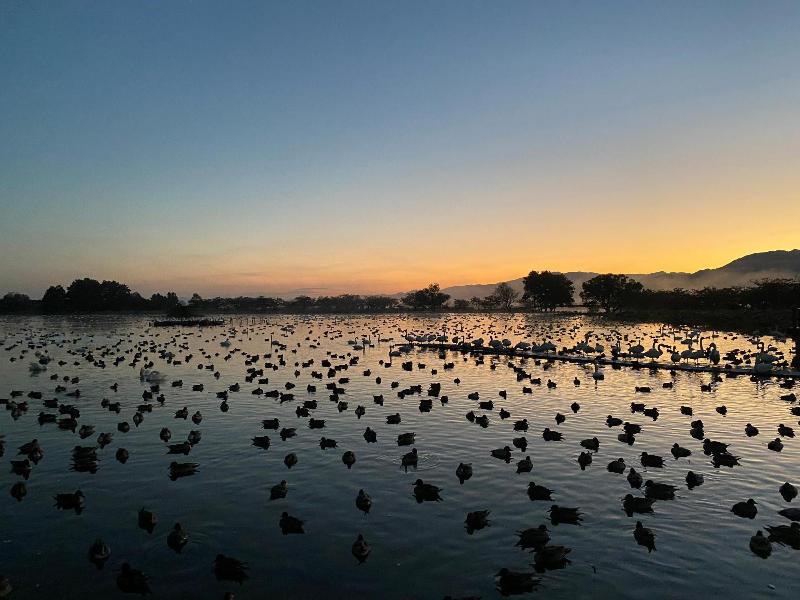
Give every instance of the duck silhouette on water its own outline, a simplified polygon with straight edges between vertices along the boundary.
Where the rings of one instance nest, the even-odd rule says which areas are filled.
[[[223,554],[218,554],[215,559],[213,564],[214,568],[214,573],[217,580],[222,581],[232,581],[241,584],[250,577],[247,572],[250,568],[247,564],[235,558],[227,556]]]
[[[121,569],[117,577],[117,586],[123,593],[127,593],[145,595],[152,593],[148,582],[149,577],[139,570],[133,568],[126,562],[121,564]]]
[[[633,534],[635,541],[636,539],[637,544],[647,548],[649,553],[656,549],[655,546],[655,535],[651,529],[644,527],[641,521],[637,521]]]
[[[290,515],[286,512],[283,512],[279,522],[279,526],[283,535],[296,534],[304,534],[304,521]]]
[[[468,513],[465,520],[466,532],[471,535],[475,532],[489,526],[490,522],[488,518],[491,511],[487,510],[481,510]]]
[[[365,562],[371,552],[371,548],[364,538],[362,534],[358,534],[357,539],[353,543],[351,547],[351,552],[358,561],[360,565]]]
[[[512,571],[506,568],[502,568],[495,576],[497,591],[504,596],[523,594],[530,593],[537,587],[541,580],[535,573],[529,572]]]
[[[544,547],[550,540],[550,536],[547,528],[543,523],[537,527],[530,528],[516,532],[519,538],[516,545],[524,550],[537,550]]]
[[[437,486],[429,483],[425,483],[422,479],[417,479],[413,485],[413,494],[418,504],[428,501],[433,501],[438,502],[442,501],[441,494],[442,489]]]
[[[101,538],[97,538],[90,547],[88,553],[88,557],[90,562],[95,565],[98,569],[102,569],[104,565],[111,555],[111,549]]]
[[[460,484],[462,484],[471,478],[473,474],[473,469],[471,463],[459,463],[459,464],[456,470],[456,475],[459,480]]]

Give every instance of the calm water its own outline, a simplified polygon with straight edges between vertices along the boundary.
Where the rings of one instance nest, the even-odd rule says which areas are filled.
[[[797,551],[775,544],[770,559],[757,558],[747,547],[751,535],[765,526],[790,523],[775,512],[787,506],[777,490],[785,480],[800,486],[800,441],[786,438],[782,454],[766,449],[779,423],[798,426],[776,382],[753,383],[746,377],[724,380],[709,393],[700,391],[710,374],[606,368],[604,381],[594,382],[590,367],[556,363],[549,370],[531,360],[476,356],[416,350],[386,366],[392,338],[397,344],[406,330],[501,338],[573,345],[588,330],[609,349],[610,329],[588,317],[463,316],[320,318],[275,317],[230,329],[150,329],[143,317],[114,317],[7,319],[0,321],[0,398],[8,398],[11,390],[34,391],[80,408],[79,424],[95,425],[95,434],[87,439],[36,420],[42,401],[29,399],[29,411],[13,421],[10,411],[0,411],[0,433],[7,442],[0,481],[0,572],[11,578],[15,598],[119,598],[115,579],[123,560],[148,573],[155,598],[220,598],[230,589],[240,598],[440,598],[447,595],[498,597],[493,576],[501,567],[529,571],[532,555],[515,547],[517,530],[547,523],[553,543],[573,548],[566,569],[543,573],[539,590],[560,597],[647,598],[705,598],[721,592],[735,597],[794,598],[800,589]],[[607,472],[606,463],[619,457],[653,480],[678,485],[676,500],[656,502],[654,514],[637,517],[656,533],[656,551],[649,553],[632,539],[635,520],[622,512],[621,497],[632,491],[624,476]],[[27,480],[28,494],[20,503],[7,492],[21,478],[8,470],[19,444],[38,438],[46,454]],[[131,419],[149,385],[139,380],[139,369],[148,358],[167,379],[160,385],[166,399],[135,428]],[[525,493],[530,480],[554,489],[554,503],[582,508],[583,525],[550,525],[547,512],[551,502],[532,502]],[[741,466],[716,469],[689,432],[690,420],[703,419],[708,437],[729,443]],[[71,471],[73,445],[92,445],[102,431],[114,432],[114,442],[100,451],[96,474]],[[346,365],[352,355],[360,362],[335,377],[347,377],[344,413],[328,397],[323,359]],[[216,581],[211,563],[219,552],[248,562],[250,578],[242,584]],[[514,420],[528,418],[528,452],[515,451],[510,465],[489,456],[492,449],[512,444]],[[167,455],[158,431],[169,426],[173,444],[184,440],[191,429],[203,435],[188,457]],[[608,413],[644,426],[633,447],[617,441],[618,429],[604,426]],[[81,515],[55,509],[53,495],[81,488],[87,503]],[[256,367],[284,358],[286,366],[265,370],[266,385],[245,382],[247,354],[260,354]],[[410,492],[417,477],[442,487],[442,502],[418,504]],[[411,447],[397,447],[396,436],[415,431],[419,468],[404,473],[399,460]],[[423,414],[417,408],[431,381],[439,381],[449,402]],[[87,560],[87,549],[98,535],[111,546],[112,556],[101,571]],[[592,465],[582,472],[576,463],[580,440],[595,436],[601,441]],[[533,395],[524,395],[510,362],[559,387],[534,386]],[[311,430],[294,409],[311,396],[319,401],[311,416],[327,420],[325,430]],[[179,555],[166,546],[166,536],[176,520],[186,527],[191,540]],[[491,509],[491,526],[468,535],[463,524],[467,511]],[[649,347],[658,326],[619,327],[618,333]],[[283,510],[305,520],[305,535],[283,535],[278,523]],[[200,464],[197,474],[171,482],[167,467],[173,459]],[[752,339],[721,333],[713,339],[721,349],[753,350]],[[730,506],[751,496],[758,502],[759,514],[754,521],[733,516]],[[294,402],[252,395],[253,388],[284,390],[285,382],[296,383]],[[281,427],[297,427],[297,436],[286,441],[260,425],[263,418],[280,418]],[[360,565],[349,550],[360,532],[373,548],[369,560]],[[137,511],[143,506],[157,513],[159,522],[151,535],[137,526]],[[80,378],[78,399],[53,391],[64,375]],[[642,450],[665,456],[665,469],[644,469],[638,461]],[[31,375],[28,366],[37,350],[54,358],[44,373]],[[658,421],[629,411],[632,400],[660,408]],[[230,411],[221,413],[216,393],[237,382],[242,390],[229,396]],[[354,506],[360,487],[373,497],[372,511],[366,516]],[[705,484],[689,492],[683,479],[689,469],[705,474]],[[269,501],[269,488],[285,478],[290,486],[286,499]],[[454,472],[459,462],[471,462],[475,475],[461,486]],[[490,426],[484,429],[464,419],[468,410],[490,414]],[[493,411],[482,411],[466,395],[475,391],[496,403]],[[203,413],[201,425],[173,417],[183,407]],[[692,457],[675,461],[668,452],[675,441],[692,450]],[[533,473],[517,475],[515,465],[527,453],[534,461]],[[563,442],[545,442],[540,433],[545,426],[564,432]],[[273,443],[267,451],[251,446],[251,437],[267,434]],[[421,383],[423,394],[397,398],[397,390]],[[358,462],[348,471],[340,458],[345,450],[355,451]],[[103,397],[122,404],[119,416],[101,407]],[[367,444],[362,436],[367,425],[377,431],[378,444]],[[748,439],[743,432],[747,421],[759,426],[761,435]],[[320,450],[321,435],[338,441],[338,449]],[[361,352],[348,343],[364,336],[373,342]],[[282,461],[288,452],[296,452],[299,463],[289,470]],[[114,459],[120,446],[131,452],[126,465]],[[402,413],[401,425],[386,425],[387,414]],[[107,365],[102,369],[85,360],[88,352]],[[679,414],[680,404],[694,407],[693,418]],[[635,386],[652,386],[650,395],[634,394]],[[117,432],[119,421],[131,422],[130,433]],[[553,421],[557,411],[568,417],[560,427]],[[353,412],[359,403],[367,409],[361,420]],[[161,351],[170,351],[181,364],[167,361]],[[385,406],[372,403],[375,394],[384,394]],[[511,412],[511,419],[499,419],[500,406]],[[404,360],[415,361],[411,372],[401,369]],[[582,406],[576,415],[569,408],[575,400]],[[306,393],[308,383],[318,386],[316,394]],[[767,339],[787,354],[786,344]],[[714,411],[724,403],[727,417]]]

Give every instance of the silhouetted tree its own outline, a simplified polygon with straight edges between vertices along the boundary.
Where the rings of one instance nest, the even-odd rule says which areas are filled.
[[[66,291],[70,309],[74,311],[87,311],[98,310],[102,307],[101,284],[99,281],[89,278],[75,279],[68,287]]]
[[[431,283],[428,287],[410,293],[403,297],[403,303],[412,308],[418,310],[441,310],[450,298],[448,294],[441,292],[440,287],[438,283]]]
[[[535,310],[553,310],[560,306],[569,306],[573,305],[574,289],[574,283],[562,273],[555,273],[548,271],[531,271],[523,280],[524,288],[523,301]]]
[[[520,295],[519,293],[512,288],[505,281],[497,285],[492,295],[496,298],[497,304],[506,311],[510,311]]]
[[[603,274],[594,277],[583,283],[581,297],[585,305],[593,308],[598,307],[610,313],[630,306],[635,303],[637,297],[643,290],[642,284],[622,274]]]
[[[370,312],[382,312],[394,309],[396,309],[399,303],[397,299],[388,296],[376,295],[371,295],[364,298],[365,309]]]
[[[99,308],[103,310],[124,310],[130,308],[131,302],[131,292],[128,286],[115,281],[106,281],[101,282],[99,293],[100,293]]]
[[[55,286],[51,286],[47,289],[42,298],[42,307],[45,313],[55,313],[62,312],[68,309],[67,300],[67,294],[64,288],[60,284]]]
[[[469,310],[470,306],[471,306],[470,301],[463,299],[456,299],[453,303],[454,310],[460,311],[464,311]]]
[[[0,299],[0,312],[12,313],[28,311],[32,309],[32,302],[28,296],[22,293],[8,292]]]

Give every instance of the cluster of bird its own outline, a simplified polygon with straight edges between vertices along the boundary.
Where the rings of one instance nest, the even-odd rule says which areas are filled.
[[[117,367],[127,363],[144,387],[130,420],[138,428],[149,414],[167,404],[167,388],[183,388],[183,380],[171,380],[155,368],[155,359],[172,366],[189,365],[194,359],[184,330],[173,335],[166,343],[158,343],[152,333],[136,342],[131,333],[115,342],[89,347],[76,338],[26,331],[4,348],[12,362],[33,356],[29,371],[39,377],[57,364],[62,369],[70,365],[64,358],[54,359],[51,345],[74,356],[72,366]],[[198,370],[211,372],[216,381],[222,376],[213,361],[229,361],[238,355],[244,360],[244,379],[253,397],[294,404],[296,417],[307,419],[308,429],[323,430],[326,421],[313,415],[319,407],[316,384],[308,383],[303,401],[296,397],[296,384],[288,380],[281,389],[268,390],[270,373],[286,368],[299,349],[270,336],[268,350],[259,354],[245,352],[234,346],[237,336],[267,335],[267,325],[232,330],[204,341],[218,344],[222,351],[199,349],[202,357],[194,361]],[[305,370],[313,380],[325,381],[325,390],[339,413],[349,411],[346,371],[359,367],[359,353],[382,343],[389,346],[388,358],[377,363],[383,368],[395,366],[391,359],[410,356],[413,342],[461,340],[463,361],[473,358],[477,366],[485,363],[483,338],[471,339],[462,322],[450,321],[451,335],[403,332],[405,342],[394,346],[392,337],[381,337],[380,327],[348,341],[349,351],[337,354],[329,350],[317,369],[315,358],[293,361],[295,379]],[[52,374],[55,397],[45,399],[41,391],[12,390],[9,397],[0,400],[14,422],[26,414],[34,401],[41,401],[38,425],[51,424],[84,440],[95,437],[95,425],[81,423],[80,377]],[[541,524],[518,532],[517,546],[533,553],[534,571],[500,570],[496,575],[497,588],[503,595],[530,592],[540,583],[541,572],[567,567],[571,548],[552,543],[547,525]],[[600,339],[617,340],[611,351],[613,357],[658,358],[663,346],[657,339],[681,337],[689,347],[686,357],[672,347],[672,361],[706,359],[716,365],[722,357],[715,343],[703,350],[701,335],[660,328],[649,354],[639,343],[620,350],[625,335],[613,330],[590,345],[591,331],[563,353],[605,354]],[[621,506],[628,515],[652,513],[655,502],[675,499],[676,486],[645,478],[620,457],[607,464],[608,472],[625,476],[632,490],[643,490],[643,495],[626,493]],[[770,556],[774,542],[800,550],[800,508],[785,508],[778,513],[792,524],[771,526],[752,535],[749,548],[760,557]],[[10,470],[23,479],[14,483],[9,493],[20,502],[28,494],[25,482],[46,453],[37,438],[19,446]],[[513,421],[511,444],[490,451],[492,456],[510,464],[516,447],[524,456],[516,462],[516,473],[532,473],[534,463],[527,454],[529,422],[524,418]],[[707,438],[701,418],[691,421],[689,434],[699,441],[715,467],[735,467],[739,462],[727,443]],[[753,339],[758,350],[728,350],[724,356],[729,363],[778,366],[786,359],[780,350]],[[73,446],[72,469],[79,472],[96,473],[99,452],[114,441],[112,430],[98,433],[95,444]],[[402,387],[398,380],[388,384],[398,398],[419,397],[419,412],[431,412],[435,400],[445,407],[449,400],[436,380],[425,391],[420,384]],[[332,341],[344,338],[344,331],[331,325],[312,339],[313,327],[324,327],[324,322],[311,319],[282,325],[277,332],[286,339],[297,334],[300,326],[308,326],[307,347],[315,350]],[[219,553],[212,567],[217,580],[242,583],[249,576],[247,563]],[[150,593],[149,577],[124,561],[116,577],[121,591],[142,594]],[[202,439],[201,430],[191,430],[186,439],[173,444],[171,429],[163,426],[158,434],[168,454],[188,456]],[[524,394],[532,394],[534,386],[558,387],[550,378],[545,383],[526,369],[526,361],[506,360]],[[476,407],[465,414],[467,420],[485,428],[496,404],[474,391],[466,396]],[[643,426],[608,414],[606,427],[620,428],[619,441],[633,446]],[[442,501],[443,489],[418,477],[410,490],[417,503]],[[583,516],[580,508],[552,504],[548,512],[551,523],[581,524]],[[80,514],[85,507],[85,495],[80,489],[55,495],[55,507]],[[598,437],[583,439],[577,461],[581,471],[590,467],[601,443]],[[467,513],[464,525],[469,535],[490,525],[490,510],[480,510]],[[97,539],[88,550],[89,560],[100,568],[110,559],[111,549],[103,539]],[[282,426],[280,418],[272,417],[261,420],[263,430],[274,431],[283,442],[297,435],[297,428]],[[655,551],[656,532],[637,521],[632,533],[635,543]],[[305,533],[304,521],[283,511],[278,525],[284,535]],[[189,533],[177,522],[167,536],[167,545],[177,553],[189,542]],[[224,414],[243,386],[238,381],[214,392]],[[172,480],[196,474],[198,463],[171,461],[168,474]],[[359,564],[367,561],[372,549],[362,534],[357,534],[350,550]],[[757,513],[756,501],[748,498],[731,506],[734,515],[753,519]],[[552,501],[553,490],[531,481],[526,492],[532,501]],[[784,438],[794,438],[794,429],[781,423],[777,426],[778,437],[768,443],[769,450],[781,452]],[[158,521],[155,513],[143,507],[138,514],[138,527],[152,533]],[[639,462],[644,469],[664,468],[664,457],[642,451]],[[201,425],[203,414],[184,406],[174,412],[174,418]],[[414,447],[398,456],[400,466],[406,470],[418,466],[419,451]],[[658,408],[632,401],[630,413],[658,419]],[[286,499],[290,485],[284,479],[270,488],[270,500]],[[354,501],[357,509],[369,514],[373,498],[362,488]],[[556,344],[549,340],[543,344],[520,341],[513,348],[555,351]],[[494,323],[484,329],[491,337],[488,348],[513,347],[509,339],[495,339]],[[473,476],[472,464],[459,463],[454,472],[462,485]],[[100,407],[118,415],[129,403],[102,399]],[[554,342],[577,334],[578,324],[551,332]],[[786,502],[791,502],[799,492],[787,481],[777,490]],[[545,442],[564,441],[563,433],[545,426],[541,434]],[[266,451],[274,442],[267,434],[252,437],[251,445]],[[415,446],[415,432],[402,432],[396,436],[397,446]],[[703,484],[703,474],[688,471],[685,479],[689,490]],[[788,392],[780,397],[792,404],[794,380],[786,377],[779,385]],[[675,443],[670,451],[676,461],[691,455],[692,451]],[[357,463],[356,452],[347,449],[340,458],[348,470]],[[438,354],[444,372],[455,368],[444,348]],[[406,360],[401,362],[402,371],[427,369],[423,363]],[[378,432],[367,426],[362,435],[367,444],[377,443]],[[0,577],[0,599],[11,594],[11,581]],[[336,440],[322,435],[318,444],[324,450],[337,448]],[[386,425],[401,425],[402,417],[399,411],[386,415]],[[299,462],[297,453],[289,452],[283,462],[289,470]],[[116,430],[123,435],[132,429],[128,421],[118,421]],[[124,464],[131,454],[120,446],[115,459]],[[358,419],[366,413],[367,406],[358,403],[353,412]],[[751,438],[759,434],[758,428],[749,423],[744,433]],[[384,406],[384,393],[372,396],[373,405]],[[718,372],[703,391],[723,382]],[[513,415],[503,407],[497,412],[502,422]],[[693,417],[692,407],[680,406],[680,414]],[[205,393],[204,383],[191,385],[192,392]],[[556,412],[554,420],[557,427],[568,417]],[[553,362],[536,360],[534,364],[547,370]],[[602,370],[595,366],[594,381],[603,380]],[[640,385],[632,393],[645,394],[652,390]],[[0,435],[0,457],[5,453],[5,438]],[[791,406],[790,413],[800,417],[800,406]],[[575,414],[582,409],[576,401],[569,408]],[[362,377],[373,377],[372,369],[363,369]],[[728,410],[723,404],[715,410],[723,416]],[[383,385],[382,376],[373,376],[376,386]],[[498,390],[498,398],[507,399],[507,390]],[[701,355],[691,347],[699,339]],[[754,376],[764,375],[766,370],[754,368]],[[490,365],[494,370],[501,362],[493,360]],[[578,387],[582,382],[577,376],[572,383]],[[109,391],[119,391],[116,382]]]

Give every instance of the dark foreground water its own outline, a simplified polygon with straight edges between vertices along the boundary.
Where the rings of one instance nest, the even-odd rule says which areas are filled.
[[[275,317],[230,329],[152,329],[138,316],[0,320],[0,399],[19,389],[29,408],[14,421],[12,411],[0,410],[0,431],[5,443],[0,489],[0,570],[15,588],[10,598],[120,598],[116,578],[123,561],[148,574],[154,598],[221,598],[229,590],[239,598],[388,598],[497,597],[494,575],[499,569],[532,570],[533,555],[515,547],[517,530],[546,523],[552,542],[572,548],[566,568],[542,573],[538,591],[553,597],[632,598],[707,598],[719,594],[744,598],[795,598],[800,591],[799,552],[774,543],[771,557],[760,559],[747,548],[751,536],[766,525],[789,525],[776,511],[788,506],[777,490],[786,480],[800,486],[800,442],[786,437],[781,454],[766,449],[779,423],[799,427],[777,381],[751,382],[748,377],[724,380],[702,393],[710,374],[605,368],[605,380],[594,382],[591,367],[556,363],[549,368],[530,360],[474,356],[413,350],[387,367],[391,339],[399,344],[405,330],[500,338],[572,345],[591,329],[590,342],[610,348],[617,336],[588,317],[473,316],[320,318]],[[632,490],[625,477],[607,472],[606,464],[619,456],[647,478],[678,486],[676,499],[655,502],[655,513],[637,517],[656,533],[656,550],[650,553],[632,538],[635,521],[623,512],[621,498]],[[38,412],[58,413],[26,395],[33,390],[79,409],[78,425],[95,425],[95,433],[86,439],[37,420]],[[28,495],[19,503],[8,491],[22,478],[9,471],[19,446],[37,437],[45,453],[26,481]],[[703,419],[707,438],[729,442],[740,466],[715,468],[689,432],[691,419]],[[166,378],[160,387],[164,397],[136,428],[132,418],[150,384],[140,381],[139,368],[149,359]],[[113,443],[99,450],[96,473],[71,471],[74,445],[94,446],[99,432],[114,432]],[[249,578],[241,584],[216,579],[212,563],[219,552],[249,563]],[[650,348],[650,334],[671,346],[690,334],[628,325],[617,333]],[[191,429],[203,432],[188,456],[167,454],[158,432],[169,426],[174,444],[184,440]],[[632,447],[617,440],[620,429],[605,427],[608,413],[643,426]],[[547,511],[553,503],[582,509],[582,525],[550,524]],[[412,446],[397,447],[397,435],[415,431],[420,466],[405,473],[399,460]],[[53,495],[81,489],[86,497],[82,514],[55,509]],[[441,487],[442,502],[416,503],[411,490],[417,477]],[[582,472],[577,463],[580,440],[595,436],[601,441],[592,465]],[[87,560],[88,547],[99,536],[109,544],[113,553],[101,570]],[[536,386],[526,395],[509,363],[521,366],[535,378],[552,379],[558,387]],[[708,332],[720,349],[754,350],[753,339]],[[308,398],[319,401],[311,416],[327,421],[324,430],[311,429],[294,411]],[[468,535],[463,522],[468,511],[491,510],[490,526]],[[516,450],[508,465],[489,452],[527,434],[527,453]],[[167,547],[167,533],[180,520],[191,538],[180,554]],[[284,511],[305,521],[305,535],[283,535],[278,522]],[[446,405],[435,398],[431,412],[420,412],[419,405],[432,381],[439,381]],[[168,466],[174,460],[199,464],[197,474],[171,481]],[[340,412],[324,385],[343,377],[347,409]],[[753,521],[730,513],[732,504],[753,497],[759,512]],[[286,366],[263,369],[269,384],[247,383],[246,370],[282,359]],[[262,430],[261,420],[278,417],[281,427],[297,427],[297,436],[282,442],[278,431]],[[526,490],[531,480],[553,489],[553,502],[529,500]],[[251,394],[255,388],[286,391],[285,382],[295,383],[293,402]],[[144,506],[160,519],[152,534],[138,527],[137,511]],[[362,565],[350,553],[359,532],[373,549]],[[664,469],[644,469],[638,461],[642,451],[665,456]],[[630,411],[632,400],[659,408],[658,420]],[[242,391],[229,393],[229,412],[222,412],[216,393],[238,382]],[[355,497],[362,487],[374,501],[367,515],[355,507]],[[290,487],[286,499],[270,501],[270,488],[284,478]],[[474,476],[462,485],[454,472],[460,461],[472,463]],[[37,351],[53,358],[41,374],[29,373]],[[705,475],[705,484],[689,491],[684,480],[688,469]],[[346,365],[356,356],[359,363],[330,377],[320,361]],[[202,412],[202,423],[173,418],[176,409]],[[563,442],[545,442],[540,434],[545,426],[563,432]],[[469,410],[490,416],[486,429],[464,419]],[[533,458],[533,472],[517,475],[516,462],[526,454]],[[676,461],[669,451],[675,441],[693,454]],[[419,383],[424,393],[398,398],[397,391]],[[494,410],[480,410],[469,392],[495,403]],[[252,436],[270,436],[268,451],[252,446]],[[344,451],[353,450],[358,460],[350,470],[341,461]],[[120,415],[101,407],[102,398],[121,403]],[[528,434],[513,432],[513,421],[528,418]],[[377,444],[367,444],[362,436],[367,425],[377,432]],[[743,432],[748,421],[759,427],[762,434],[748,439]],[[320,450],[322,436],[337,440],[337,449]],[[114,455],[123,446],[131,455],[126,464],[117,461]],[[282,461],[292,451],[299,462],[289,470]],[[400,412],[402,424],[388,425],[385,416]],[[367,335],[371,341],[363,351],[352,345]],[[635,386],[651,386],[652,394],[634,394]],[[680,405],[693,406],[694,417],[680,414]],[[128,434],[116,430],[120,421],[131,423]],[[553,422],[557,411],[567,416],[562,426]],[[377,393],[385,395],[384,407],[372,402]],[[353,412],[359,404],[367,410],[359,420]],[[252,365],[245,364],[248,354],[260,355]],[[77,384],[61,381],[64,376],[81,378]],[[406,360],[414,361],[411,372],[400,367]],[[787,354],[786,344],[766,339]],[[501,421],[501,406],[513,416]],[[78,387],[80,398],[66,396]],[[726,405],[726,417],[714,409]]]

